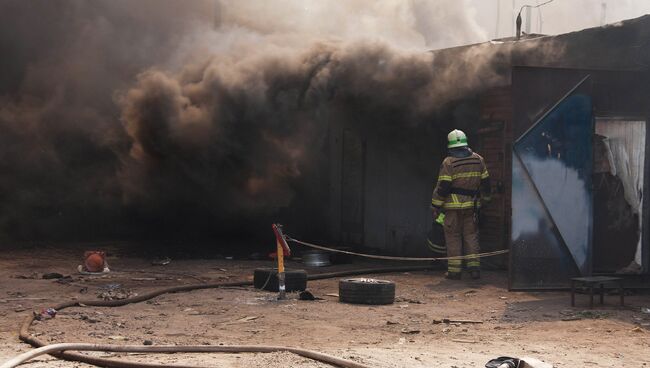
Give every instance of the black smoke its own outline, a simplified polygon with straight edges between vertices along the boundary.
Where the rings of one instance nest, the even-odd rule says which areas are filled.
[[[3,167],[0,182],[0,231],[4,237],[17,240],[180,239],[194,241],[225,239],[252,239],[269,232],[271,221],[289,221],[318,234],[324,233],[328,201],[329,129],[345,124],[346,129],[361,132],[370,130],[388,139],[404,129],[415,129],[436,121],[443,104],[501,79],[487,62],[492,56],[485,50],[475,50],[442,67],[435,67],[433,54],[422,51],[404,51],[378,41],[348,42],[325,40],[298,47],[268,47],[263,40],[257,48],[246,34],[246,47],[219,49],[220,44],[231,43],[242,32],[238,27],[224,28],[215,23],[213,2],[160,0],[122,1],[0,1],[0,63],[0,163]],[[195,42],[205,32],[211,41]]]
[[[114,92],[128,87],[139,72],[170,57],[187,31],[201,18],[204,4],[196,3],[191,7],[183,6],[183,2],[170,0],[108,1],[57,0],[51,1],[8,1],[0,1],[0,161],[3,167],[0,179],[0,233],[4,238],[34,240],[120,238],[132,232],[130,209],[123,205],[121,185],[116,175],[122,165],[122,157],[129,149],[129,140],[119,120],[120,112],[114,101]]]

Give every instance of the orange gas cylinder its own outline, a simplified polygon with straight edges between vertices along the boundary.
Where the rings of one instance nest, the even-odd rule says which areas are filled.
[[[84,266],[87,272],[103,272],[105,265],[105,252],[99,251],[86,251],[84,254]]]

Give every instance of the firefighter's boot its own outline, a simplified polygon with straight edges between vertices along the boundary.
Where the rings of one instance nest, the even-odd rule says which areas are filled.
[[[461,273],[459,272],[446,272],[445,274],[445,278],[451,280],[461,280]]]

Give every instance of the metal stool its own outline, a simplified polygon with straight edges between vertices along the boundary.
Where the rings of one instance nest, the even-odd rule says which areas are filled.
[[[589,290],[590,300],[589,309],[593,308],[594,296],[594,286],[599,285],[600,304],[604,304],[604,292],[606,284],[616,284],[620,294],[620,305],[624,307],[624,294],[623,279],[619,277],[597,276],[590,276],[588,277],[579,277],[571,278],[571,306],[575,306],[575,295],[576,285],[587,287]]]

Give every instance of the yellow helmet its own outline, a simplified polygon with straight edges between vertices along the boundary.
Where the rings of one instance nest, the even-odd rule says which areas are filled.
[[[468,146],[467,139],[467,138],[464,132],[460,130],[456,129],[455,129],[448,134],[448,148],[463,147],[464,147]]]

